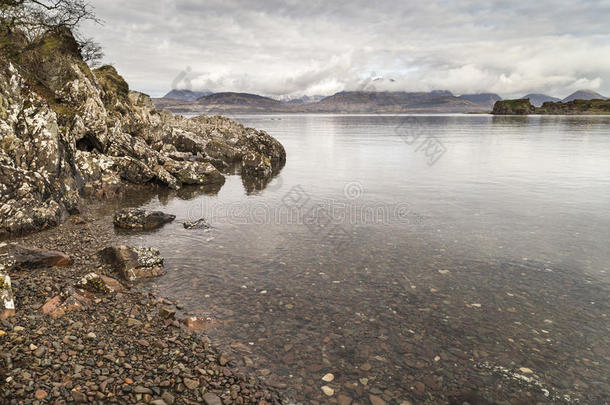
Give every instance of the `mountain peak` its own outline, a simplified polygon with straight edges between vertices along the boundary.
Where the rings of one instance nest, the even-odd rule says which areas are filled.
[[[174,89],[169,92],[162,98],[167,99],[174,99],[184,101],[194,101],[200,98],[214,93],[208,90],[200,91],[194,91],[186,89]]]
[[[587,100],[598,99],[607,100],[608,98],[592,90],[585,89],[579,90],[573,93],[561,101],[567,102],[579,99],[583,100]]]
[[[561,99],[544,94],[538,93],[531,93],[522,97],[522,99],[529,99],[531,104],[536,107],[540,107],[541,106],[546,102],[556,102],[561,101]]]

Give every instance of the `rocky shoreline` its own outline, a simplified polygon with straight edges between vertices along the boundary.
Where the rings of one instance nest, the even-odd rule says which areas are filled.
[[[14,296],[17,306],[15,315],[0,321],[0,402],[8,404],[27,403],[105,403],[198,404],[218,405],[224,403],[283,403],[282,399],[274,389],[241,372],[229,355],[216,349],[202,332],[207,320],[182,314],[180,304],[163,299],[124,279],[112,266],[103,264],[99,251],[115,240],[112,221],[109,215],[92,215],[88,208],[87,213],[73,218],[58,227],[13,240],[21,246],[30,246],[58,252],[69,252],[69,256],[63,255],[39,263],[40,267],[33,270],[32,262],[11,271]],[[97,285],[92,275],[97,275],[102,282]],[[3,241],[3,249],[13,245]]]
[[[0,402],[4,404],[39,403],[139,403],[164,404],[281,403],[278,393],[239,371],[227,355],[218,351],[202,333],[206,320],[190,317],[179,318],[177,305],[134,286],[138,280],[163,274],[163,260],[156,249],[113,245],[114,226],[146,231],[175,219],[160,213],[126,212],[115,217],[91,215],[92,210],[112,204],[132,190],[169,190],[184,194],[219,191],[227,174],[241,174],[246,191],[262,189],[284,165],[287,156],[282,145],[263,131],[247,128],[227,118],[202,116],[189,119],[156,109],[147,95],[132,90],[112,65],[92,70],[83,61],[77,41],[68,29],[51,30],[34,47],[20,31],[8,31],[0,39],[15,51],[10,58],[0,58],[0,239],[0,288]]]

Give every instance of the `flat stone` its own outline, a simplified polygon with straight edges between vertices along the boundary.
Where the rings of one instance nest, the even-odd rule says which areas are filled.
[[[216,395],[212,393],[206,393],[203,397],[203,401],[204,401],[206,405],[222,405],[222,402],[220,398]]]
[[[337,397],[337,401],[338,405],[350,405],[352,402],[352,398],[349,397],[343,394],[339,394]]]
[[[385,405],[386,403],[382,398],[376,395],[370,394],[369,397],[369,399],[372,405]]]
[[[175,397],[170,392],[166,391],[161,395],[161,398],[169,405],[173,405],[175,401]]]

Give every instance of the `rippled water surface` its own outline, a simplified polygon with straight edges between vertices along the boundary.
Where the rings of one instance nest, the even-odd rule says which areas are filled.
[[[345,396],[364,404],[379,397],[390,403],[442,403],[475,389],[494,399],[526,398],[552,402],[606,403],[609,393],[609,358],[608,287],[610,259],[610,117],[493,117],[484,115],[418,116],[259,115],[234,117],[246,125],[265,130],[282,142],[289,154],[285,168],[264,190],[249,192],[239,176],[231,176],[217,195],[189,193],[153,197],[144,207],[176,214],[178,219],[155,233],[119,236],[128,243],[159,247],[166,260],[167,274],[153,282],[164,295],[182,302],[187,313],[210,316],[215,322],[207,332],[226,349],[239,367],[249,366],[296,401],[346,402]],[[203,216],[213,225],[210,231],[184,230],[181,222]],[[334,375],[332,383],[321,380],[328,372]],[[334,390],[332,397],[324,394],[322,385]]]

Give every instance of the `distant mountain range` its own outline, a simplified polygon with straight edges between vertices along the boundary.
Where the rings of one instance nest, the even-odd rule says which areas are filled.
[[[596,99],[607,100],[608,98],[603,96],[600,94],[591,90],[580,90],[573,93],[567,97],[562,100],[562,102],[567,102],[577,100],[591,100]]]
[[[561,101],[561,99],[543,94],[533,93],[524,96],[522,99],[529,99],[531,104],[534,106],[539,107],[545,102],[554,102]]]
[[[494,93],[481,93],[477,94],[465,94],[458,97],[472,102],[476,104],[489,105],[490,109],[494,106],[495,102],[503,99],[500,96]]]
[[[429,92],[376,92],[362,91],[342,92],[326,97],[321,98],[281,101],[253,94],[226,92],[203,96],[193,101],[189,100],[181,100],[174,97],[167,97],[152,100],[158,108],[165,108],[177,113],[331,113],[434,113],[453,112],[457,113],[490,111],[493,106],[492,99],[500,97],[496,95],[465,95],[458,98],[450,92],[441,90]],[[471,97],[474,101],[467,99]]]
[[[464,94],[457,97],[449,91],[441,90],[426,92],[386,92],[364,91],[343,91],[327,97],[319,96],[280,100],[254,94],[229,92],[215,93],[205,91],[173,90],[164,97],[152,100],[158,108],[168,109],[179,114],[198,114],[203,113],[214,114],[263,113],[466,113],[487,112],[491,111],[495,103],[503,99],[498,95],[493,93]],[[570,101],[576,99],[590,100],[596,98],[607,99],[603,96],[590,90],[579,90],[562,101]],[[561,99],[542,94],[531,93],[522,98],[529,98],[532,105],[538,107],[549,101],[555,102]]]
[[[173,89],[162,98],[168,99],[172,99],[184,101],[194,101],[202,97],[210,95],[214,93],[210,91],[194,91],[183,89],[181,90]]]

